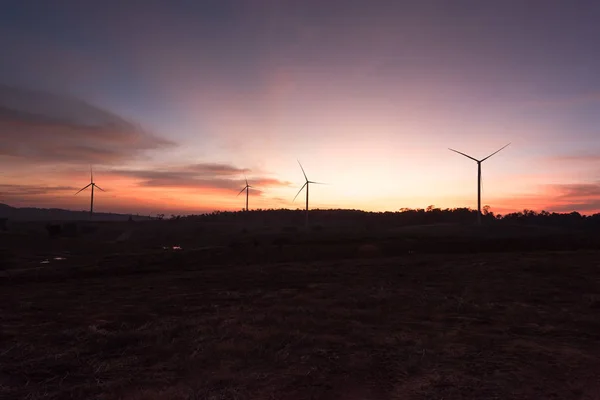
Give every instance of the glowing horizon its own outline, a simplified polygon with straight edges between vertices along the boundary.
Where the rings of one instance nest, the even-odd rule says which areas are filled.
[[[242,210],[246,200],[235,196],[244,185],[244,172],[259,191],[250,194],[250,208],[303,208],[303,201],[291,202],[304,179],[295,159],[301,160],[310,179],[331,184],[311,188],[311,208],[344,208],[384,211],[434,206],[442,208],[476,207],[476,163],[447,150],[448,146],[480,159],[511,141],[512,145],[483,164],[483,204],[500,213],[525,210],[600,212],[600,167],[597,108],[600,103],[600,58],[593,50],[600,7],[545,6],[534,20],[528,17],[527,6],[517,1],[468,7],[429,6],[385,1],[375,7],[368,1],[280,3],[262,0],[251,3],[239,1],[212,3],[149,5],[143,9],[109,2],[84,7],[73,5],[37,9],[14,3],[0,19],[0,47],[11,56],[0,69],[0,162],[4,170],[0,182],[0,202],[15,206],[57,207],[84,211],[89,205],[89,196],[73,194],[89,181],[89,164],[93,164],[97,183],[108,192],[95,195],[95,209],[99,212],[187,214],[215,210]]]

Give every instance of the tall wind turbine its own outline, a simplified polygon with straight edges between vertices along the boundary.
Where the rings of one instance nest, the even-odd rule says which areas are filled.
[[[90,166],[90,183],[81,189],[76,193],[76,195],[78,194],[89,187],[91,187],[91,193],[90,214],[90,219],[92,218],[93,214],[94,194],[94,188],[96,188],[102,191],[104,191],[104,190],[94,183],[92,168]]]
[[[294,198],[293,202],[294,201],[305,187],[306,187],[306,212],[305,210],[306,226],[308,227],[309,204],[309,185],[312,184],[324,184],[319,182],[309,181],[305,172],[299,160],[297,160],[299,164],[305,178],[305,184],[301,187],[299,191]]]
[[[486,157],[480,160],[477,159],[466,154],[450,148],[448,149],[454,152],[462,155],[476,162],[478,167],[477,189],[478,193],[478,202],[477,223],[481,225],[481,196],[482,180],[481,163],[488,159],[510,145],[512,143],[508,143],[508,144]]]
[[[239,192],[237,196],[239,196],[242,192],[246,191],[246,211],[249,211],[248,205],[249,189],[250,188],[252,188],[253,187],[249,185],[246,176],[245,178],[246,186]]]

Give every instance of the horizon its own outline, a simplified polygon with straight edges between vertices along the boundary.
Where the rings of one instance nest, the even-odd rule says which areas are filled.
[[[406,208],[402,208],[394,210],[373,211],[351,208],[312,208],[308,211],[315,211],[319,212],[330,211],[350,211],[362,213],[373,213],[377,214],[394,213],[400,213],[414,211],[422,211],[429,212],[429,207],[433,210],[452,211],[466,210],[475,213],[478,209],[470,207],[460,207],[446,208],[430,205],[426,207]],[[200,210],[187,214],[165,213],[155,213],[145,214],[130,212],[112,212],[102,211],[94,212],[94,215],[103,214],[125,216],[137,216],[145,218],[156,218],[161,214],[167,219],[172,216],[181,217],[189,217],[207,215],[217,212],[220,213],[243,213],[247,211],[243,209],[223,210],[216,209],[212,210]],[[600,215],[600,212],[596,213],[587,212],[581,213],[576,211],[550,212],[547,210],[536,210],[524,209],[502,213],[496,211],[489,207],[487,211],[491,213],[494,217],[504,217],[510,214],[515,214],[533,211],[537,213],[546,212],[566,215],[577,213],[585,217],[591,217],[596,215]],[[6,206],[15,209],[27,209],[50,210],[89,214],[89,210],[84,209],[46,208],[33,206],[19,207],[0,202],[0,206]],[[249,212],[291,211],[305,213],[305,208],[284,208],[250,209]],[[486,215],[484,211],[483,215]]]
[[[442,1],[423,3],[355,0],[289,2],[221,0],[160,4],[148,2],[143,7],[111,1],[84,5],[76,1],[39,5],[26,1],[11,3],[0,17],[0,49],[9,55],[0,68],[0,164],[4,168],[0,185],[0,202],[11,206],[87,210],[90,192],[74,193],[89,183],[89,167],[93,165],[95,182],[107,192],[94,193],[96,213],[191,215],[195,212],[238,211],[245,207],[245,196],[235,196],[245,186],[244,175],[251,186],[249,208],[254,209],[303,209],[303,194],[291,201],[305,181],[296,159],[300,160],[309,179],[329,184],[311,187],[310,209],[352,209],[378,212],[427,207],[477,209],[477,164],[447,149],[451,148],[481,160],[509,142],[513,144],[483,163],[483,203],[499,214],[522,211],[578,212],[585,216],[600,212],[599,106],[600,102],[600,57],[595,50],[595,39],[600,33],[600,4],[583,0],[578,7],[535,0],[486,3],[460,1],[451,6]]]

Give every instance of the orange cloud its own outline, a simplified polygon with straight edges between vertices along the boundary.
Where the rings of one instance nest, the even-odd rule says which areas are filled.
[[[600,182],[594,183],[573,183],[540,185],[540,193],[512,197],[510,198],[498,199],[493,203],[499,205],[499,207],[492,207],[495,212],[503,213],[531,209],[537,211],[543,210],[557,212],[567,212],[578,211],[584,214],[591,214],[600,212]]]

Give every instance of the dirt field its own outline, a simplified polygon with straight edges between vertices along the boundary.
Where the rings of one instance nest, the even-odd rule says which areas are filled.
[[[416,255],[394,258],[283,264],[198,266],[192,254],[181,253],[173,265],[163,264],[160,269],[112,276],[94,268],[84,275],[50,274],[0,279],[0,398],[23,399],[378,399],[600,399],[600,252],[560,252],[463,255]],[[115,258],[112,263],[128,269],[131,258]]]

